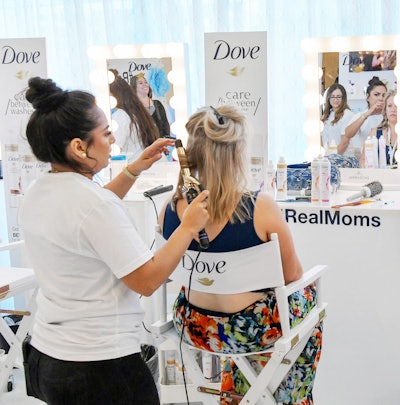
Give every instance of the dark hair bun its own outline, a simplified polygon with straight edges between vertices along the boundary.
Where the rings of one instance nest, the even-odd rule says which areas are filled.
[[[378,78],[380,77],[375,76],[374,75],[368,83],[369,85],[373,85],[377,83],[382,83],[380,79]]]
[[[29,86],[26,92],[26,98],[33,106],[37,110],[41,112],[49,112],[55,110],[64,103],[68,96],[68,92],[64,91],[60,88],[50,79],[45,79],[38,77],[34,77],[28,80],[28,84]]]

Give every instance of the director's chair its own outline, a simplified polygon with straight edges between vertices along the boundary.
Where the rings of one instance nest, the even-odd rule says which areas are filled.
[[[325,316],[326,303],[321,300],[321,276],[328,266],[318,265],[306,271],[300,279],[285,286],[277,233],[273,234],[269,242],[239,251],[223,253],[209,253],[203,250],[198,257],[202,262],[210,264],[209,269],[213,268],[212,263],[225,262],[224,271],[205,271],[203,266],[199,272],[195,269],[188,269],[187,263],[196,261],[198,251],[188,251],[170,278],[179,285],[189,286],[193,290],[212,293],[228,294],[259,290],[263,288],[274,288],[276,296],[282,331],[282,336],[267,350],[260,352],[224,354],[202,350],[180,341],[180,338],[172,323],[172,315],[167,313],[167,301],[166,284],[158,293],[158,300],[161,307],[159,320],[152,325],[152,330],[155,335],[159,350],[159,361],[160,377],[159,384],[160,400],[162,404],[182,402],[199,402],[209,405],[220,404],[220,397],[229,397],[230,393],[220,391],[220,383],[213,383],[205,377],[199,361],[198,352],[231,358],[250,384],[250,388],[244,396],[239,399],[241,404],[258,405],[277,405],[273,394],[305,347],[315,327]],[[315,282],[317,297],[316,304],[300,323],[292,327],[290,322],[288,296]],[[165,373],[165,353],[172,350],[181,351],[186,378],[188,383],[171,385],[167,384]],[[258,374],[252,366],[253,355],[260,355],[269,360]],[[166,241],[160,233],[156,232],[157,249]]]
[[[22,315],[22,319],[15,334],[13,332],[1,315],[0,318],[0,333],[3,337],[10,347],[4,361],[0,362],[0,395],[7,389],[9,392],[12,388],[10,381],[10,376],[12,375],[13,367],[17,365],[22,368],[22,342],[30,330],[36,309],[36,304],[37,282],[33,270],[26,267],[0,267],[0,314]],[[1,301],[13,297],[19,297],[24,295],[25,301],[24,308],[12,310],[1,308]],[[0,245],[0,251],[9,251],[18,252],[18,256],[21,260],[21,266],[23,265],[23,251],[24,241],[19,241],[11,243]]]

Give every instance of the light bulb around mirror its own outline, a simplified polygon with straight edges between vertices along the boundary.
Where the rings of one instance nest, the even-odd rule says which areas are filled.
[[[171,42],[172,43],[167,43],[166,48],[167,53],[173,58],[175,59],[182,58],[183,60],[183,44],[179,43],[175,43]]]
[[[313,38],[307,38],[301,41],[301,49],[302,49],[304,53],[313,53],[316,51],[318,44]]]
[[[302,101],[303,104],[306,109],[311,108],[315,108],[316,103],[321,104],[322,102],[322,96],[317,92],[308,92],[303,96]]]
[[[116,107],[117,105],[117,100],[114,96],[110,96],[109,98],[110,102],[110,108],[112,109]]]
[[[382,49],[382,44],[380,38],[377,36],[365,36],[367,37],[363,37],[362,41],[363,45],[362,45],[364,49],[366,49],[370,51],[380,51],[378,50]]]
[[[330,42],[330,49],[325,51],[330,52],[345,52],[350,50],[351,46],[349,39],[346,37],[333,37]]]
[[[137,46],[135,45],[118,44],[113,47],[113,49],[114,57],[120,59],[125,59],[134,57],[139,54],[139,50]]]
[[[109,84],[113,83],[115,79],[115,74],[111,71],[109,70],[107,71],[108,75],[108,82]]]
[[[168,80],[173,84],[176,86],[179,85],[184,85],[186,82],[185,73],[183,69],[172,69],[167,75]]]
[[[113,132],[114,132],[118,130],[119,126],[118,122],[112,119],[111,122],[112,133]]]
[[[112,50],[107,47],[101,46],[95,46],[97,45],[88,47],[87,53],[90,59],[95,60],[101,60],[108,59],[111,55],[111,51]]]
[[[187,134],[184,121],[177,120],[171,124],[171,129],[172,133],[176,135],[177,138],[181,138],[183,143],[186,144]],[[185,139],[185,143],[184,141]]]

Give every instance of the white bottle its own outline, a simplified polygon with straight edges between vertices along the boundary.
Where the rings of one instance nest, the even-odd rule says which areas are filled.
[[[328,205],[330,204],[331,196],[331,184],[330,180],[331,176],[331,164],[328,158],[324,157],[320,163],[320,194],[321,204],[324,205]]]
[[[171,384],[176,384],[176,370],[175,351],[173,350],[167,350],[165,351],[166,365],[166,382],[168,385]]]
[[[320,195],[320,159],[315,157],[311,163],[311,203],[316,205],[320,204],[321,200]]]
[[[120,174],[122,170],[127,164],[127,159],[126,155],[115,155],[110,158],[110,180],[114,179],[114,178]]]
[[[378,140],[376,136],[372,136],[371,138],[373,154],[373,168],[379,168],[378,148]]]
[[[265,176],[265,192],[269,194],[275,199],[275,193],[276,189],[275,185],[276,179],[276,173],[274,165],[272,160],[269,160],[268,167],[267,165]]]
[[[18,140],[17,135],[9,131],[10,132],[6,135],[6,139],[4,145],[3,167],[2,168],[3,175],[9,196],[9,203],[11,207],[17,207],[17,196],[21,194],[21,178],[20,157]]]
[[[212,355],[211,353],[203,352],[202,353],[202,368],[203,374],[205,378],[210,380],[210,383],[213,375],[212,368],[213,360]]]
[[[386,168],[387,164],[386,151],[386,141],[383,135],[381,135],[378,141],[379,168]]]
[[[277,166],[276,177],[276,184],[277,188],[276,197],[277,200],[283,200],[287,199],[287,165],[283,156],[282,155],[279,159]]]
[[[370,136],[369,135],[365,141],[364,146],[365,162],[364,164],[365,168],[373,168],[374,166],[374,145],[372,141],[372,137]]]
[[[328,150],[326,155],[337,154],[337,145],[335,141],[335,140],[332,139],[329,144],[328,146]]]
[[[30,184],[36,177],[35,157],[31,154],[28,154],[24,155],[20,155],[21,173],[21,183],[20,185],[21,189],[21,193],[24,194]]]

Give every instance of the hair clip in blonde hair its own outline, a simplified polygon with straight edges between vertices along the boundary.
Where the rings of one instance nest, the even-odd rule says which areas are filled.
[[[224,119],[222,115],[212,106],[210,106],[220,125],[223,125],[224,123]]]

